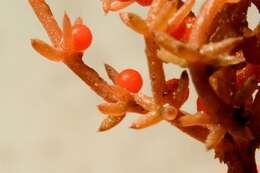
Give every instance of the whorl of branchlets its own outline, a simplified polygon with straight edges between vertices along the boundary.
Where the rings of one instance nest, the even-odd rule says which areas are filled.
[[[83,54],[71,49],[71,31],[72,25],[69,18],[65,13],[63,24],[63,29],[59,27],[49,7],[44,0],[28,0],[38,18],[44,27],[52,43],[52,46],[38,39],[32,39],[32,47],[43,56],[52,61],[61,61],[86,83],[95,93],[104,99],[105,103],[98,105],[98,109],[107,116],[101,124],[99,131],[105,131],[116,126],[126,117],[128,112],[133,112],[141,116],[129,126],[134,129],[143,129],[164,121],[168,122],[190,136],[204,143],[207,149],[214,149],[218,159],[228,165],[228,173],[257,173],[255,159],[255,150],[260,146],[260,93],[258,85],[260,78],[260,25],[252,29],[248,28],[247,17],[247,11],[250,5],[255,4],[259,11],[260,0],[206,0],[202,6],[197,16],[188,41],[177,40],[167,33],[178,28],[187,17],[195,17],[191,10],[196,0],[186,0],[184,4],[181,0],[154,0],[149,7],[147,16],[143,18],[133,13],[120,13],[121,20],[132,30],[144,37],[146,58],[148,63],[152,92],[152,96],[147,96],[141,93],[134,94],[115,84],[119,72],[106,63],[105,68],[112,83],[107,82],[93,69],[82,61]],[[189,92],[189,77],[187,72],[188,70],[199,97],[203,101],[205,109],[192,114],[182,110],[182,106],[188,98]],[[172,78],[176,83],[170,88],[166,81],[163,67],[163,63],[171,63],[186,68],[179,78]],[[124,1],[114,0],[102,0],[105,13],[122,10],[136,1],[134,0]]]

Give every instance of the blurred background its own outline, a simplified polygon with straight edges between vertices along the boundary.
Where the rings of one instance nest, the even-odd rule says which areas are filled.
[[[203,145],[182,133],[175,128],[164,122],[151,128],[139,131],[135,131],[128,128],[130,124],[137,116],[128,116],[126,120],[117,127],[108,132],[98,134],[96,130],[104,117],[96,110],[96,105],[102,102],[82,81],[63,65],[48,61],[33,51],[30,45],[30,38],[39,38],[45,41],[49,40],[26,0],[15,0],[9,1],[3,0],[0,7],[0,57],[1,61],[0,70],[0,172],[7,173],[175,173],[225,173],[225,166],[214,159],[214,153],[206,151]],[[94,42],[92,46],[86,53],[84,58],[86,63],[93,67],[103,76],[107,79],[103,66],[104,63],[108,63],[120,70],[129,67],[135,68],[141,72],[145,81],[143,92],[150,95],[150,88],[144,51],[144,44],[142,38],[124,26],[116,14],[104,15],[100,0],[66,0],[58,1],[48,1],[56,17],[60,22],[65,11],[74,19],[78,16],[82,16],[91,29],[94,35]],[[168,77],[179,77],[180,69],[172,65],[166,65],[165,69]],[[195,104],[196,96],[191,86],[192,94],[184,108],[191,112],[195,111]],[[253,6],[249,13],[250,26],[254,26],[260,19],[257,11]],[[145,9],[134,5],[123,11],[134,11],[141,15],[145,15]],[[202,2],[198,1],[195,11]],[[258,153],[257,159],[260,164],[260,157]]]

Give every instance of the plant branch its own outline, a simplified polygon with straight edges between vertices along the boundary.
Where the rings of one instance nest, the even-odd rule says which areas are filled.
[[[147,59],[149,71],[151,83],[152,91],[154,99],[157,104],[162,105],[166,103],[167,89],[166,90],[165,76],[163,68],[163,64],[161,60],[157,57],[157,53],[158,47],[157,45],[151,36],[147,36],[146,38],[145,36],[146,52]]]

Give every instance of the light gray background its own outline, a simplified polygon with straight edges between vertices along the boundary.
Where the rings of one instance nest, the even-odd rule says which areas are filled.
[[[96,105],[102,102],[89,88],[63,65],[47,61],[33,51],[30,45],[30,38],[36,37],[47,41],[47,36],[36,18],[26,0],[1,0],[0,11],[1,22],[0,27],[0,118],[0,172],[5,173],[198,173],[223,173],[226,167],[215,161],[213,152],[206,152],[205,147],[164,122],[154,127],[140,131],[134,131],[128,128],[130,122],[136,118],[134,115],[130,116],[118,127],[106,133],[97,133],[96,130],[103,117],[96,109]],[[85,61],[96,69],[101,75],[105,77],[103,63],[107,62],[119,69],[133,67],[142,72],[145,82],[143,91],[148,94],[150,90],[146,62],[144,56],[144,45],[141,37],[125,27],[121,22],[116,14],[103,15],[100,0],[62,0],[58,1],[50,0],[48,1],[60,22],[65,9],[74,20],[76,16],[82,16],[86,22],[92,29],[94,36],[93,46],[86,52]],[[171,77],[179,75],[180,69],[171,65],[166,66],[167,76]],[[190,111],[194,111],[195,107],[194,103],[196,96],[192,95],[189,102],[184,107]],[[250,11],[250,24],[256,23],[259,16],[256,11]],[[135,11],[140,14],[145,14],[144,9],[135,5],[125,11]],[[260,161],[259,154],[256,159]]]

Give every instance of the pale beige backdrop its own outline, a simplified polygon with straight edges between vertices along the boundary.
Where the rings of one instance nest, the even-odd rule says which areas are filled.
[[[136,116],[130,116],[120,126],[106,133],[97,133],[96,130],[103,117],[97,110],[95,106],[102,101],[91,92],[88,87],[63,65],[50,62],[44,59],[32,50],[30,43],[30,38],[35,37],[47,40],[46,35],[33,13],[26,0],[1,0],[0,11],[0,80],[0,173],[7,173],[223,173],[226,167],[218,163],[212,152],[206,152],[205,147],[177,130],[166,123],[162,123],[154,127],[140,131],[134,131],[128,128],[130,123]],[[73,19],[80,15],[93,30],[94,40],[92,47],[86,53],[85,60],[105,77],[103,63],[109,63],[119,69],[133,67],[142,72],[145,82],[143,91],[148,94],[150,89],[145,58],[143,52],[144,46],[142,38],[125,27],[120,21],[117,14],[103,15],[100,0],[48,0],[60,22],[65,9]],[[166,68],[168,77],[179,76],[180,70],[176,67],[169,65]],[[195,95],[193,95],[185,106],[189,111],[194,111],[195,107],[194,103]],[[255,10],[250,12],[251,23],[256,23],[259,16]],[[134,5],[129,10],[144,14],[144,9]],[[259,154],[256,159],[260,160]]]

